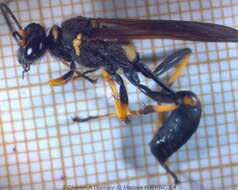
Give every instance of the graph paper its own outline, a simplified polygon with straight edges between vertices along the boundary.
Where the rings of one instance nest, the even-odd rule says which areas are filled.
[[[62,87],[48,87],[48,81],[66,72],[67,68],[48,55],[35,64],[22,80],[21,75],[22,69],[16,59],[17,45],[11,36],[1,14],[0,19],[0,189],[25,190],[50,190],[63,189],[65,184],[67,187],[89,185],[116,187],[122,185],[134,187],[138,185],[144,186],[149,185],[155,186],[172,184],[173,181],[151,154],[148,145],[156,128],[157,116],[154,114],[131,118],[130,124],[126,125],[117,119],[100,119],[78,124],[72,122],[72,117],[76,115],[83,117],[111,112],[114,108],[110,88],[100,77],[96,85],[82,79],[73,81]],[[188,66],[174,87],[177,90],[190,90],[196,93],[201,100],[203,112],[199,128],[193,137],[176,153],[169,160],[169,165],[177,174],[182,182],[176,189],[182,189],[231,190],[238,189],[238,49],[236,43],[207,43],[166,40],[139,40],[134,42],[144,62],[152,68],[159,64],[164,57],[176,49],[190,47],[193,52]],[[227,25],[238,29],[238,0],[232,0],[139,0],[32,0],[15,0],[8,4],[23,26],[33,22],[38,22],[45,26],[47,30],[54,24],[59,24],[65,19],[80,15],[88,17],[138,18],[147,18],[170,19],[200,21]],[[129,95],[131,108],[137,108],[152,102],[125,80]],[[143,83],[153,88],[157,87],[149,80],[142,78]]]

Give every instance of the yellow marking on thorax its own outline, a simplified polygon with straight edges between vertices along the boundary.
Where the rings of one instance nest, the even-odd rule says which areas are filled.
[[[137,56],[137,54],[135,46],[132,44],[128,44],[126,45],[122,45],[122,47],[128,59],[128,60],[132,62],[136,60]]]
[[[59,32],[57,28],[58,27],[53,27],[52,32],[54,39],[57,40],[59,36]]]
[[[99,28],[100,26],[98,22],[96,20],[92,19],[91,22],[91,26],[94,28]]]
[[[73,45],[75,52],[77,56],[80,56],[80,49],[82,42],[82,35],[80,32],[80,35],[79,33],[73,41]]]

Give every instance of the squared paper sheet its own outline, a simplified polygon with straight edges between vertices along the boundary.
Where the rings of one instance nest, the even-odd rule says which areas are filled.
[[[127,185],[155,185],[172,183],[171,179],[159,165],[151,154],[148,145],[153,135],[153,131],[156,127],[156,115],[149,115],[141,117],[132,118],[130,126],[126,126],[116,119],[107,119],[97,120],[81,124],[72,124],[71,117],[75,115],[84,116],[105,113],[113,110],[113,99],[110,95],[110,90],[102,79],[95,86],[84,80],[74,81],[62,87],[51,88],[47,84],[48,80],[56,77],[68,70],[48,55],[46,56],[27,73],[25,79],[21,79],[22,68],[18,64],[16,58],[16,44],[10,35],[1,14],[0,19],[0,189],[43,190],[49,190],[62,189],[64,184],[75,186],[88,184]],[[166,40],[145,40],[134,42],[145,63],[153,67],[159,64],[162,58],[173,50],[189,46],[193,51],[190,63],[175,86],[176,89],[188,89],[197,93],[203,104],[203,114],[199,129],[186,145],[170,158],[169,163],[183,182],[177,189],[221,189],[231,190],[238,189],[238,51],[237,44],[231,43],[200,43]],[[238,28],[238,0],[159,0],[41,0],[16,0],[8,4],[24,26],[31,22],[39,22],[48,28],[54,24],[59,24],[67,18],[78,15],[90,17],[137,18],[181,19],[216,23]],[[127,82],[127,86],[130,99],[130,106],[135,108],[150,103],[149,99],[143,95]],[[156,89],[151,81],[143,79],[144,83]]]

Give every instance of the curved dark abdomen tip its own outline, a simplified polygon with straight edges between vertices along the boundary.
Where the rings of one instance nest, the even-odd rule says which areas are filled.
[[[153,138],[149,145],[150,145],[151,150],[152,154],[156,157],[159,162],[163,164],[168,158],[187,142],[196,130],[198,127],[200,121],[201,115],[201,106],[181,105],[180,107],[172,112],[163,124],[157,133]]]

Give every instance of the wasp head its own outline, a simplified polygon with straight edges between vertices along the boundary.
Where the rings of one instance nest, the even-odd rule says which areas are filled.
[[[16,35],[18,36],[17,40],[19,45],[18,56],[18,61],[22,66],[24,70],[24,72],[28,72],[30,69],[30,65],[43,56],[46,51],[46,33],[44,29],[40,24],[32,23],[28,25]]]
[[[23,69],[23,76],[24,78],[24,73],[29,71],[30,69],[30,65],[41,57],[46,51],[46,39],[47,39],[45,30],[40,24],[32,23],[28,25],[23,29],[14,15],[7,5],[2,3],[1,5],[0,3],[0,8],[7,24],[14,38],[17,42],[19,46],[18,55],[18,62],[22,65]]]

